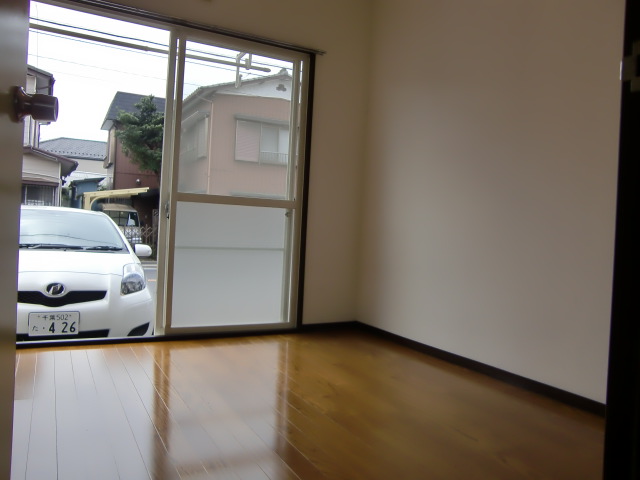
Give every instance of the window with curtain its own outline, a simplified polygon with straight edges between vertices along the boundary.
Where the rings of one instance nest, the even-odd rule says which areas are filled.
[[[236,160],[241,161],[272,164],[279,164],[286,165],[288,161],[289,137],[289,130],[288,126],[281,125],[264,122],[244,120],[237,120],[236,129]]]

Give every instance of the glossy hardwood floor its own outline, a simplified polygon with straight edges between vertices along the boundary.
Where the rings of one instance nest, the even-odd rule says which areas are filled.
[[[108,480],[167,479],[337,479],[354,480],[447,479],[482,480],[515,479],[595,480],[601,477],[604,420],[433,358],[364,332],[347,330],[241,338],[160,342],[101,346],[25,349],[17,353],[15,414],[12,479]]]

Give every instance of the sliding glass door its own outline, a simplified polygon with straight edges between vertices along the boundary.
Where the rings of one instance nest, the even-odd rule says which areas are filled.
[[[180,30],[174,33],[171,65],[176,86],[167,97],[174,114],[166,122],[165,157],[172,156],[163,172],[162,211],[161,220],[166,233],[159,268],[165,286],[162,316],[157,329],[166,333],[178,333],[289,327],[295,321],[303,168],[302,159],[308,61],[307,55],[250,42]]]

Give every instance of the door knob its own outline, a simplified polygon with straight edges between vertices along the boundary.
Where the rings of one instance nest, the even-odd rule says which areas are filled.
[[[14,101],[13,99],[15,115],[17,121],[21,121],[25,117],[30,115],[35,120],[46,122],[56,122],[58,114],[58,99],[53,96],[41,94],[27,94],[23,88],[16,85],[13,89]]]

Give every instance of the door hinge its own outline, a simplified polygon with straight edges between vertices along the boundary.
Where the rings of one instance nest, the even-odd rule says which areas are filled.
[[[170,203],[171,202],[167,201],[164,206],[166,218],[169,219],[170,215]]]
[[[630,82],[630,92],[636,92],[640,91],[640,40],[637,41],[633,42],[631,55],[623,58],[621,69],[621,78],[622,82]]]

